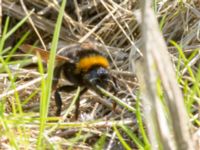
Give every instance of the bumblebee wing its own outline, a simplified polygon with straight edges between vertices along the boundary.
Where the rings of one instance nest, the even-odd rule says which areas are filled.
[[[73,44],[65,46],[66,47],[61,48],[58,50],[58,54],[64,57],[66,57],[70,55],[71,56],[76,57],[78,53],[82,52],[86,50],[86,51],[89,50],[97,50],[97,47],[96,46],[93,42],[89,41],[85,41],[87,42],[77,44]]]
[[[33,46],[28,44],[23,44],[25,45],[22,45],[18,48],[21,48],[19,49],[26,53],[30,53],[36,56],[37,56],[38,53],[41,57],[42,59],[42,60],[46,62],[47,64],[50,54],[50,52],[40,48],[36,47]],[[56,63],[60,63],[68,61],[70,62],[70,59],[66,57],[60,55],[56,55]]]

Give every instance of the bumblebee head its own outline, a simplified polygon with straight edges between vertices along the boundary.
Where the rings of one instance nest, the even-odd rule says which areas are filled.
[[[108,83],[110,79],[110,76],[108,70],[106,68],[102,67],[98,66],[100,67],[96,67],[91,69],[86,73],[85,73],[83,78],[85,83],[90,87],[95,88],[97,85],[103,88],[107,88]]]

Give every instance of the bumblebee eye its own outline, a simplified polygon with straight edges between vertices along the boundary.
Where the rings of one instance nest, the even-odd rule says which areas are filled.
[[[97,71],[97,76],[98,76],[100,80],[104,80],[104,79],[108,78],[108,71],[107,70],[103,68],[99,68]]]

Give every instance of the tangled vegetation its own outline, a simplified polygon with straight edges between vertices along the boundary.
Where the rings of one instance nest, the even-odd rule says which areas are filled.
[[[65,1],[47,0],[40,1],[36,0],[3,0],[0,7],[2,11],[0,28],[1,32],[0,51],[0,149],[82,149],[86,150],[95,149],[117,150],[128,149],[162,149],[169,148],[178,149],[182,142],[182,149],[188,149],[187,145],[199,149],[199,106],[200,88],[199,84],[200,76],[199,62],[200,58],[199,47],[200,34],[199,30],[200,4],[199,0],[153,0],[151,6],[159,26],[154,25],[152,20],[145,20],[145,0],[143,0],[144,4],[136,0],[81,0],[69,0]],[[112,62],[109,71],[117,81],[118,92],[108,91],[102,91],[104,96],[100,96],[91,90],[81,96],[79,119],[74,119],[75,108],[74,104],[79,93],[79,88],[74,92],[62,93],[63,104],[61,117],[55,116],[56,108],[53,94],[51,94],[51,85],[55,53],[61,49],[73,49],[88,41],[92,42],[98,50],[107,54]],[[18,48],[23,44],[30,44],[52,52],[50,60],[47,65],[39,58],[28,53],[24,53]],[[159,68],[159,64],[168,71],[168,66],[162,66],[168,54],[170,59],[169,65],[173,67],[174,76],[163,74]],[[150,52],[146,50],[155,44],[153,58],[164,49],[167,53],[154,60],[148,58]],[[155,36],[149,31],[150,27],[158,29],[162,35]],[[175,130],[181,123],[186,132],[181,135]],[[184,102],[183,104],[170,97],[173,92]],[[185,120],[173,119],[181,114],[175,115],[176,111],[181,113]],[[173,86],[167,89],[165,85],[169,80],[173,82]],[[180,136],[185,137],[192,136],[186,141],[178,141]],[[151,119],[152,112],[148,110],[154,108],[156,117]],[[160,47],[156,45],[163,38],[165,42]],[[66,80],[60,79],[59,84],[67,84]],[[155,102],[147,103],[153,97]],[[159,75],[152,71],[158,69]],[[180,89],[181,94],[173,89]],[[113,103],[118,103],[114,110]],[[150,125],[155,127],[150,132]],[[160,123],[149,123],[153,120]],[[177,108],[177,104],[182,108]],[[149,99],[148,94],[152,96]],[[155,62],[151,64],[151,60]],[[148,90],[144,90],[147,86]],[[152,108],[151,104],[155,104]]]

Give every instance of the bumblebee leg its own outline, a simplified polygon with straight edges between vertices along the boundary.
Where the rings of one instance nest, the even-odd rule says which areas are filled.
[[[53,75],[54,76],[53,79],[52,87],[53,91],[55,91],[57,86],[57,85],[60,75],[62,68],[62,66],[57,66],[59,67],[55,67]]]
[[[57,108],[56,112],[56,116],[60,116],[61,112],[62,102],[62,100],[58,91],[57,89],[54,94],[56,106]]]
[[[114,100],[112,103],[113,107],[112,105],[113,108],[112,108],[115,113],[117,104]]]
[[[119,87],[117,83],[116,77],[112,77],[112,80],[114,85],[112,87],[113,92],[114,90],[114,95],[118,95],[117,94],[119,90]],[[112,102],[113,106],[113,111],[116,111],[117,103],[114,101]]]
[[[62,104],[62,100],[59,92],[69,92],[74,91],[77,87],[78,86],[70,85],[67,85],[60,87],[57,89],[56,90],[54,94],[56,106],[57,107],[56,116],[60,116],[61,112]]]
[[[75,120],[77,120],[79,115],[79,111],[80,101],[80,96],[84,94],[84,93],[89,89],[86,88],[82,89],[82,90],[79,95],[76,101],[75,115]]]
[[[112,76],[112,82],[111,80],[112,85],[111,86],[111,90],[115,91],[114,92],[114,95],[116,95],[120,89],[119,88],[119,84],[118,86],[116,77]]]
[[[59,92],[59,90],[55,88],[57,88],[57,84],[59,79],[62,67],[60,66],[56,67],[55,67],[53,75],[54,77],[53,78],[52,89],[53,93],[55,91],[54,95],[57,109],[56,114],[56,116],[60,116],[61,110],[62,102]]]
[[[113,76],[112,75],[110,80],[108,80],[109,86],[109,91],[112,91],[114,96],[118,95],[118,93],[120,89],[118,84],[117,83],[117,78]],[[101,96],[105,96],[105,97],[110,99],[110,97],[104,95],[98,87],[93,86],[93,90],[99,95]],[[118,111],[117,107],[117,103],[114,101],[112,101],[112,111],[117,112]]]
[[[120,89],[119,90],[119,85],[117,83],[117,78],[113,76],[111,76],[110,85],[111,83],[110,91],[113,91],[113,95],[117,95],[117,93],[118,93]],[[116,111],[117,103],[114,101],[112,101],[112,102],[113,107],[112,105],[113,109],[112,107],[113,111]]]

